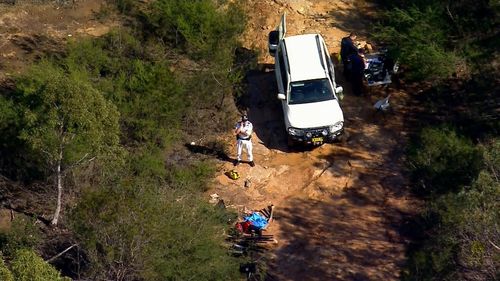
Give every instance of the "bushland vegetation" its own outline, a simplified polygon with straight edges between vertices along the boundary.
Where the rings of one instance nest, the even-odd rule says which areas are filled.
[[[426,129],[420,138],[422,142],[412,147],[413,151],[410,155],[409,160],[414,177],[414,184],[420,195],[424,195],[427,199],[428,204],[418,221],[416,229],[422,237],[421,244],[414,245],[410,257],[408,270],[405,274],[405,280],[494,280],[498,278],[500,233],[498,228],[500,203],[496,200],[500,197],[499,167],[500,143],[498,139],[491,140],[486,144],[475,145],[465,141],[450,130]],[[426,155],[430,151],[441,151],[436,154],[428,157],[424,164],[422,155]],[[429,131],[440,136],[429,143]],[[449,155],[450,148],[457,149]],[[467,157],[471,161],[464,161]]]
[[[391,46],[391,50],[404,66],[410,68],[409,78],[419,80],[437,79],[450,77],[454,73],[458,75],[468,75],[475,71],[485,71],[497,55],[498,35],[498,15],[500,8],[498,1],[473,1],[467,0],[447,1],[410,0],[404,1],[380,0],[379,2],[387,9],[375,30],[376,38]]]
[[[26,187],[41,186],[55,197],[46,199],[47,204],[53,206],[54,214],[50,218],[56,228],[28,222],[23,227],[33,227],[33,235],[26,231],[20,236],[13,235],[16,225],[0,234],[0,275],[6,280],[63,280],[58,272],[41,258],[52,258],[44,250],[44,237],[54,229],[77,246],[65,254],[79,261],[58,268],[69,277],[102,280],[238,280],[237,260],[227,254],[224,244],[224,233],[232,214],[209,205],[201,197],[206,188],[206,181],[215,172],[210,162],[174,155],[188,137],[199,137],[208,131],[224,131],[235,111],[228,104],[232,103],[233,85],[241,82],[242,70],[233,67],[238,34],[244,29],[244,13],[233,1],[184,1],[162,0],[146,2],[120,0],[115,2],[117,8],[129,21],[129,26],[117,29],[100,38],[75,40],[69,43],[64,53],[50,54],[33,64],[29,71],[14,80],[12,90],[4,92],[0,99],[1,170],[4,175]],[[30,206],[32,212],[37,213],[37,206]]]
[[[408,263],[402,275],[404,280],[498,280],[500,276],[500,250],[499,207],[500,185],[498,175],[500,146],[498,136],[500,125],[498,113],[499,103],[498,49],[499,27],[498,17],[500,6],[498,1],[433,1],[419,0],[397,1],[385,0],[380,2],[387,10],[375,29],[376,37],[390,45],[393,55],[402,63],[404,79],[416,82],[413,86],[420,85],[418,94],[413,94],[413,98],[423,105],[423,110],[415,108],[417,121],[407,121],[417,128],[408,150],[408,163],[414,192],[425,200],[425,206],[419,217],[415,218],[410,231],[415,239],[408,252]]]

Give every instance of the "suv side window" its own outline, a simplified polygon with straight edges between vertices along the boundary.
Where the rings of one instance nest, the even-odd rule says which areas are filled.
[[[278,48],[278,52],[277,54],[279,63],[281,79],[283,84],[283,88],[285,92],[284,94],[286,94],[288,82],[288,78],[287,71],[285,65],[284,54],[282,49],[283,47],[283,45],[282,45]]]

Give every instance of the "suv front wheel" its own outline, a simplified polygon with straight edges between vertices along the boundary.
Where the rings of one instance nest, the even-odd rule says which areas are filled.
[[[349,137],[348,131],[347,133],[345,130],[335,139],[335,142],[345,144],[347,141]]]
[[[292,148],[296,146],[296,143],[291,136],[287,135],[287,144],[288,148]]]

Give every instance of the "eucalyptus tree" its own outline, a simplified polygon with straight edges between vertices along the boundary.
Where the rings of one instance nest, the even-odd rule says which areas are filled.
[[[36,155],[43,155],[46,170],[55,178],[55,185],[57,189],[57,205],[51,223],[57,226],[62,206],[63,187],[65,175],[71,170],[87,164],[99,158],[107,158],[114,155],[119,155],[119,113],[113,104],[104,98],[102,94],[91,85],[84,72],[73,71],[69,73],[62,68],[44,60],[34,67],[25,75],[18,79],[17,86],[18,111],[22,117],[23,123],[20,133],[20,138],[33,150]]]

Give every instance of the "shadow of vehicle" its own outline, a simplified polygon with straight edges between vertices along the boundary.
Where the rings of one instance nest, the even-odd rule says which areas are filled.
[[[271,70],[266,65],[261,67],[262,71],[257,70],[249,71],[246,76],[246,91],[241,103],[242,107],[247,109],[249,118],[254,126],[254,132],[262,144],[269,149],[275,149],[283,151],[288,151],[282,110],[280,102],[276,96],[277,92],[276,81],[273,70]]]

